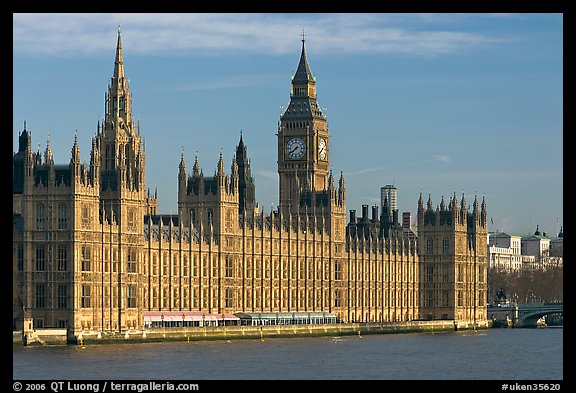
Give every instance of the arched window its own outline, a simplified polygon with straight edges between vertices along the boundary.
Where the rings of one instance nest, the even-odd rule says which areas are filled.
[[[427,238],[427,248],[426,253],[429,255],[433,254],[433,239],[429,238],[428,240]]]
[[[42,203],[38,203],[36,207],[36,228],[37,230],[41,230],[45,229],[45,207]]]
[[[225,258],[225,276],[228,277],[233,277],[233,267],[232,258],[230,255],[226,255]]]
[[[58,229],[62,230],[67,229],[66,205],[64,203],[60,203],[58,207]]]

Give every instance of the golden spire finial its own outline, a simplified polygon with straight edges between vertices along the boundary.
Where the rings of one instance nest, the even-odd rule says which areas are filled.
[[[306,36],[304,28],[302,28],[302,34],[301,32],[302,39],[303,44],[305,41],[305,36]]]

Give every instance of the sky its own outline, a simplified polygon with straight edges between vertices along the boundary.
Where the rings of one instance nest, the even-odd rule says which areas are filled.
[[[82,160],[89,162],[92,137],[104,115],[104,96],[113,73],[118,26],[121,30],[125,69],[132,93],[134,118],[139,120],[146,151],[146,185],[153,192],[157,188],[160,213],[176,214],[178,167],[182,153],[190,173],[196,154],[206,177],[214,174],[221,150],[228,172],[242,131],[256,185],[256,199],[267,213],[278,204],[277,127],[282,110],[289,103],[290,83],[299,61],[304,28],[308,62],[316,80],[318,102],[327,116],[330,139],[330,162],[337,179],[342,170],[346,183],[346,208],[361,214],[362,205],[380,204],[380,188],[391,183],[397,188],[398,210],[416,215],[418,198],[431,196],[434,206],[456,194],[471,204],[475,197],[487,199],[489,231],[505,231],[522,235],[534,233],[536,227],[554,237],[563,223],[563,14],[396,14],[224,14],[13,14],[13,153],[19,149],[17,139],[25,120],[35,148],[44,152],[48,139],[56,164],[68,164],[76,129]]]

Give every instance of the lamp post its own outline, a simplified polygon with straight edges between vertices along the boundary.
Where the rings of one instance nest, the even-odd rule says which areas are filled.
[[[164,327],[164,314],[161,314],[161,326]]]
[[[185,315],[183,312],[182,317],[182,327],[186,326],[185,325]]]

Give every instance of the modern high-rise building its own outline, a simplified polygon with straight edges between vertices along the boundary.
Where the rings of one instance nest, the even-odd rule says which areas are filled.
[[[381,208],[384,209],[385,202],[387,203],[390,214],[395,210],[397,210],[397,188],[393,185],[387,185],[381,188]]]
[[[139,124],[133,124],[131,91],[125,72],[121,35],[119,30],[113,74],[106,96],[106,113],[95,129],[88,165],[81,162],[79,145],[75,136],[69,163],[55,164],[48,144],[43,155],[32,150],[32,133],[25,125],[19,136],[19,148],[13,159],[13,319],[15,329],[32,318],[35,327],[66,327],[70,341],[84,334],[116,334],[144,328],[144,319],[176,314],[183,321],[201,314],[203,320],[235,313],[275,313],[277,318],[295,314],[332,315],[340,321],[404,321],[422,319],[453,319],[459,324],[486,322],[486,206],[483,200],[481,212],[475,199],[473,211],[468,213],[464,199],[457,209],[455,196],[448,209],[424,210],[421,196],[418,205],[419,239],[409,239],[394,215],[379,221],[377,205],[369,219],[367,204],[359,221],[351,212],[348,226],[346,222],[346,193],[343,173],[336,182],[330,167],[330,134],[326,119],[317,102],[316,80],[308,64],[304,38],[297,70],[291,82],[290,103],[278,122],[277,141],[279,184],[278,211],[262,212],[257,205],[247,146],[241,136],[228,172],[221,153],[214,176],[205,176],[197,159],[188,172],[183,152],[178,170],[178,215],[159,214],[157,196],[146,189],[146,158]],[[390,208],[396,209],[395,187],[389,188]]]

